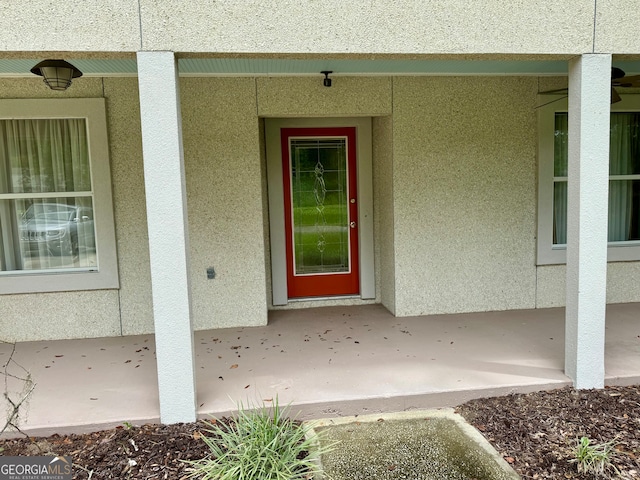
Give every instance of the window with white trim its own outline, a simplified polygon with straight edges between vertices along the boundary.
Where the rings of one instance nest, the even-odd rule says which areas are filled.
[[[14,100],[0,100],[0,293],[19,293],[117,288],[118,282],[105,109],[104,99],[76,99]]]
[[[627,261],[640,260],[640,97],[633,95],[626,95],[621,102],[612,105],[610,125],[609,199],[608,212],[608,261]],[[568,136],[567,100],[560,100],[541,108],[539,114],[539,159],[538,264],[558,264],[566,262],[568,158],[567,154]]]

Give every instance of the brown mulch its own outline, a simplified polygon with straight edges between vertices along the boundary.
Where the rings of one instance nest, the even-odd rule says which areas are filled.
[[[88,434],[54,435],[49,437],[29,438],[19,438],[1,441],[2,455],[12,456],[21,455],[45,455],[72,456],[74,479],[162,479],[171,480],[185,478],[189,472],[187,464],[182,460],[194,460],[204,458],[209,450],[200,438],[200,431],[206,427],[202,422],[194,423],[167,425],[124,426],[113,429],[100,431]]]
[[[608,387],[602,390],[586,390],[578,391],[568,388],[552,391],[473,400],[456,409],[465,419],[477,428],[524,479],[590,479],[596,476],[577,473],[577,465],[571,462],[578,440],[585,435],[593,444],[614,441],[615,449],[611,457],[611,467],[608,471],[609,477],[627,479],[640,478],[640,386]]]
[[[614,478],[640,478],[640,385],[583,391],[568,389],[474,400],[458,407],[457,411],[479,430],[524,479],[591,479],[596,477],[577,473],[576,465],[570,462],[576,443],[580,437],[586,436],[595,442],[616,441],[616,448],[609,474]],[[190,424],[129,426],[82,435],[54,436],[43,438],[22,438],[0,441],[0,455],[69,455],[73,457],[74,479],[122,479],[177,480],[187,478],[189,466],[182,461],[202,459],[208,452],[199,435],[205,424],[199,422]]]

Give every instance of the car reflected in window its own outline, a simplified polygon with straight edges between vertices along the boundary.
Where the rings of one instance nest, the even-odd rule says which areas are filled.
[[[77,256],[81,248],[87,250],[95,250],[95,233],[93,212],[90,207],[53,203],[34,203],[23,213],[20,229],[20,237],[23,253],[28,254],[36,253],[41,256],[48,254],[54,256]]]

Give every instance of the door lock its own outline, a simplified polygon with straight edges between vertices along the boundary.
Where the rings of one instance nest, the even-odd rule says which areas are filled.
[[[356,227],[356,223],[357,222],[354,221],[350,222],[350,226],[351,228],[355,228]]]

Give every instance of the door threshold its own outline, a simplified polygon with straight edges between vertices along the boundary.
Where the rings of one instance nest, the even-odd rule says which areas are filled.
[[[289,298],[286,303],[293,303],[313,301],[341,300],[354,299],[361,299],[361,295],[343,295],[339,296],[311,297]]]

